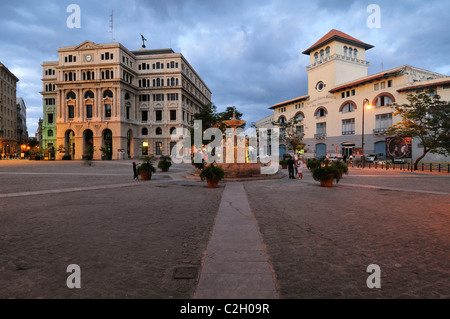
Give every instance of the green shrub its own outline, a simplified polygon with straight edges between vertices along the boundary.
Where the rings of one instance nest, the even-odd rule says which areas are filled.
[[[214,166],[214,164],[210,164],[212,165],[208,165],[201,171],[200,176],[200,177],[202,181],[206,180],[204,179],[217,182],[223,179],[225,175],[225,172],[222,167]]]
[[[326,181],[332,179],[336,179],[336,183],[338,183],[340,179],[340,171],[335,166],[331,165],[332,166],[317,167],[315,168],[313,173],[312,175],[314,180],[319,181]]]

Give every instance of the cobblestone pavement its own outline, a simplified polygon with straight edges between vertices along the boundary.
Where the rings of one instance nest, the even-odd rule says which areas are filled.
[[[54,162],[28,163],[0,163],[0,194],[28,191],[45,191],[41,194],[0,198],[0,298],[191,298],[197,283],[196,279],[174,279],[174,272],[177,267],[193,266],[199,267],[211,233],[223,189],[207,189],[205,183],[182,180],[177,175],[186,168],[173,168],[168,174],[156,173],[151,181],[133,181],[131,162],[97,162],[92,166],[83,166],[82,162]],[[69,275],[66,271],[69,264],[78,264],[81,269],[81,289],[70,289],[65,285]],[[47,190],[56,190],[61,192],[56,194],[45,192]],[[90,191],[83,189],[94,186]]]
[[[194,273],[194,279],[173,279],[176,267],[189,266],[199,269],[211,235],[224,186],[218,189],[208,189],[204,182],[183,179],[180,175],[190,169],[190,165],[173,166],[169,173],[156,173],[150,182],[133,181],[131,161],[95,162],[93,166],[84,166],[82,162],[62,162],[0,161],[0,298],[192,298],[198,281]],[[280,298],[450,298],[450,176],[406,173],[397,171],[365,170],[355,168],[334,188],[320,188],[305,168],[303,180],[283,179],[245,182],[244,186],[276,278]],[[82,289],[67,289],[68,264],[78,264],[81,269]],[[370,264],[378,264],[381,270],[381,289],[368,289],[366,283],[369,274],[365,271]]]
[[[250,204],[258,221],[270,260],[276,273],[281,298],[450,298],[450,178],[446,176],[408,174],[399,172],[354,169],[333,188],[323,188],[311,178],[311,174],[306,169],[304,180],[293,180],[285,179],[267,184],[260,182],[250,182],[245,185]],[[370,264],[377,264],[381,270],[381,288],[368,289],[366,281],[371,274],[365,271]]]

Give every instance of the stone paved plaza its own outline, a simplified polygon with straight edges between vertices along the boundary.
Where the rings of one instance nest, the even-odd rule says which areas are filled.
[[[180,175],[192,169],[190,165],[174,165],[168,173],[157,172],[150,181],[133,181],[132,161],[96,161],[93,166],[86,166],[80,161],[39,162],[13,160],[0,162],[0,298],[191,298],[195,296],[207,250],[211,254],[211,242],[216,242],[219,221],[227,216],[225,209],[218,214],[225,188],[244,189],[238,198],[243,207],[249,207],[260,241],[256,243],[272,274],[269,279],[276,289],[276,298],[450,298],[450,175],[362,169],[351,169],[335,188],[321,188],[305,168],[303,180],[280,179],[257,181],[222,183],[219,189],[208,189],[205,182],[185,179]],[[67,268],[72,263],[81,267],[81,289],[70,289],[66,286]],[[368,289],[366,282],[369,275],[366,270],[370,264],[378,264],[381,270],[381,288]],[[192,270],[191,276],[177,278],[176,272],[185,269]],[[247,290],[257,290],[249,280]]]

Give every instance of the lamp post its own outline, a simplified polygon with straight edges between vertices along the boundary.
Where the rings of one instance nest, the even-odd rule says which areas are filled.
[[[364,169],[365,165],[364,146],[364,135],[365,131],[364,127],[365,121],[365,110],[366,106],[369,110],[371,107],[369,100],[366,97],[363,101],[362,120],[362,166]]]

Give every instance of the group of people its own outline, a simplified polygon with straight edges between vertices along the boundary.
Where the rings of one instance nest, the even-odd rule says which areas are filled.
[[[300,156],[296,159],[295,159],[291,156],[290,155],[287,161],[289,176],[290,179],[303,179],[303,162]]]

